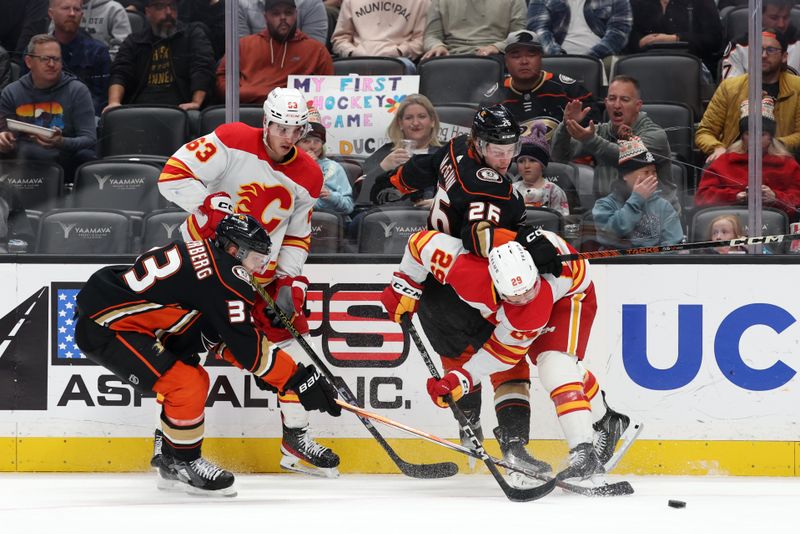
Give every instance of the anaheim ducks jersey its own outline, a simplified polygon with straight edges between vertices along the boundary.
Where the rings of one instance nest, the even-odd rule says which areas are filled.
[[[598,108],[592,93],[571,77],[561,74],[556,74],[541,70],[540,80],[531,90],[523,91],[514,88],[510,77],[506,78],[502,85],[497,84],[484,94],[485,100],[484,105],[495,104],[499,103],[505,105],[518,121],[525,129],[524,135],[528,135],[533,122],[542,122],[546,128],[546,136],[549,141],[555,128],[563,121],[563,111],[567,103],[572,100],[580,100],[584,105],[593,108],[588,117],[598,123],[600,118]]]
[[[208,194],[224,192],[231,196],[236,212],[249,214],[258,220],[269,233],[272,244],[270,260],[264,272],[259,275],[259,281],[266,283],[277,275],[294,277],[300,275],[308,255],[310,243],[312,210],[321,190],[323,178],[319,165],[304,152],[293,148],[284,162],[273,162],[268,155],[262,139],[263,130],[240,123],[222,125],[212,133],[184,145],[168,160],[159,179],[159,188],[163,196],[189,212],[195,213]],[[192,240],[200,237],[187,221],[180,226],[184,240]]]
[[[428,218],[428,227],[452,236],[461,237],[465,249],[483,257],[487,256],[492,247],[494,227],[516,231],[525,221],[526,213],[523,199],[513,186],[511,179],[485,165],[468,142],[468,136],[458,136],[432,154],[414,156],[408,162],[397,169],[389,180],[403,195],[435,185],[436,191]]]
[[[178,346],[187,351],[186,355],[210,350],[194,327],[202,322],[204,329],[214,336],[212,344],[220,340],[226,344],[225,359],[233,358],[233,363],[281,388],[290,374],[284,365],[277,365],[274,354],[277,349],[251,322],[251,311],[256,295],[244,266],[209,241],[175,242],[142,255],[130,266],[112,266],[101,269],[92,275],[77,296],[78,309],[80,314],[111,330],[135,332],[154,337],[161,345]]]
[[[488,260],[469,253],[458,239],[435,231],[421,231],[410,236],[399,270],[421,284],[430,273],[440,283],[450,285],[462,301],[478,311],[496,326],[490,337],[464,367],[476,378],[509,369],[518,363],[526,354],[529,347],[548,324],[553,306],[558,300],[589,291],[592,286],[587,260],[577,260],[565,264],[559,278],[548,273],[540,276],[537,282],[539,289],[533,300],[524,305],[512,305],[500,299],[495,290],[488,269]],[[561,254],[575,253],[574,249],[554,232],[542,231]]]

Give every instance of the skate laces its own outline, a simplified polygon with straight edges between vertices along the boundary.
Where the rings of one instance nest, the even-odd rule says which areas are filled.
[[[327,448],[318,443],[308,436],[308,432],[303,432],[300,439],[304,446],[305,451],[314,456],[319,457],[323,456],[327,449]]]
[[[224,470],[204,458],[201,457],[191,462],[191,466],[196,473],[202,477],[209,480],[214,480],[224,472]]]

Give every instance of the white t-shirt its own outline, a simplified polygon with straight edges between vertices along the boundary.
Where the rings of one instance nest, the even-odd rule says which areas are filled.
[[[566,36],[561,46],[564,51],[569,54],[586,54],[597,44],[602,40],[592,31],[585,20],[584,11],[585,0],[566,0],[571,14]]]

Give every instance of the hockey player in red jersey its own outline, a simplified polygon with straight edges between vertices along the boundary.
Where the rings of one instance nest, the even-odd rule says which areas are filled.
[[[476,113],[471,134],[456,138],[432,155],[414,156],[405,164],[376,182],[371,195],[377,200],[385,188],[393,187],[405,194],[436,185],[437,191],[428,220],[428,227],[460,238],[465,249],[481,257],[487,257],[498,237],[502,241],[512,239],[525,220],[524,200],[513,190],[510,178],[505,174],[518,148],[521,129],[512,113],[501,104],[482,108]],[[442,356],[445,367],[457,366],[460,359],[467,358],[488,340],[494,327],[475,309],[464,304],[450,287],[429,279],[425,281],[419,312],[420,322],[435,351]],[[530,432],[530,372],[526,360],[521,360],[517,366],[491,375],[498,426],[494,431],[506,460],[545,473],[551,466],[532,457],[526,450]],[[620,437],[632,426],[628,417],[609,408],[593,374],[584,370],[584,386],[594,414],[597,446],[603,463],[613,467],[610,461]],[[555,260],[555,250],[543,239],[527,245],[540,272],[549,272],[557,276],[561,273],[561,263]],[[481,396],[479,387],[462,397],[458,404],[473,424],[479,439],[484,439],[480,422]],[[628,433],[626,442],[631,443],[634,436]],[[462,433],[462,443],[468,446],[469,442]]]
[[[411,236],[399,269],[380,298],[393,321],[400,322],[403,315],[415,313],[422,290],[422,284],[429,275],[440,284],[450,286],[462,301],[477,311],[493,325],[491,335],[474,353],[452,365],[452,360],[444,360],[447,373],[440,379],[429,378],[427,388],[436,405],[447,407],[443,397],[450,393],[455,401],[473,391],[483,377],[513,368],[527,357],[538,369],[541,383],[550,396],[570,450],[570,465],[558,474],[558,479],[595,485],[603,484],[605,470],[593,443],[591,409],[577,362],[583,359],[596,309],[595,292],[586,261],[578,260],[565,264],[559,276],[546,272],[539,272],[530,254],[519,241],[527,244],[527,236],[495,246],[486,259],[469,253],[458,239],[433,231],[422,231]],[[563,255],[575,250],[553,232],[541,232],[541,238],[546,239]],[[525,484],[524,476],[514,476],[516,483]]]
[[[190,213],[180,228],[185,241],[213,237],[217,222],[229,212],[251,214],[266,229],[272,240],[273,248],[266,266],[256,276],[303,336],[310,332],[303,310],[308,281],[301,273],[309,253],[312,209],[319,197],[324,178],[317,163],[294,145],[306,132],[308,116],[307,103],[297,89],[275,88],[264,102],[264,128],[254,128],[242,123],[227,124],[183,146],[167,161],[159,180],[159,188],[163,196]],[[286,469],[326,476],[338,476],[339,457],[331,450],[310,438],[308,417],[295,395],[280,395],[283,430],[281,466]],[[276,317],[266,326],[268,338],[298,358],[306,358],[304,351],[297,349],[297,343]]]
[[[209,376],[200,363],[199,354],[212,353],[253,374],[256,380],[281,393],[295,392],[306,409],[323,411],[335,416],[340,414],[334,389],[314,367],[295,362],[290,355],[269,340],[259,327],[268,320],[261,312],[263,304],[250,283],[250,274],[261,271],[270,259],[270,240],[265,230],[250,216],[237,214],[224,217],[218,224],[215,239],[172,243],[139,256],[133,265],[105,267],[93,274],[77,296],[76,344],[89,359],[105,367],[140,392],[155,391],[162,406],[161,421],[161,451],[159,463],[159,487],[163,489],[181,489],[194,494],[234,496],[234,475],[200,456],[204,430],[204,408],[209,386]]]

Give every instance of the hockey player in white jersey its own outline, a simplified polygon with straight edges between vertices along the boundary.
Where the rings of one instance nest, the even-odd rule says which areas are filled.
[[[309,110],[303,97],[297,89],[275,88],[264,102],[264,128],[256,128],[240,123],[222,125],[212,132],[184,145],[167,161],[159,180],[159,188],[162,195],[188,212],[189,216],[180,229],[184,240],[197,240],[212,237],[220,220],[230,212],[244,213],[255,217],[269,233],[273,245],[268,264],[256,277],[288,317],[292,317],[294,326],[302,335],[308,335],[309,329],[303,310],[308,281],[301,273],[309,253],[312,209],[320,194],[323,178],[320,168],[306,153],[296,148],[295,143],[305,134]],[[290,470],[325,476],[338,476],[339,458],[334,452],[312,440],[308,433],[308,415],[294,395],[279,395],[283,426],[281,467]],[[292,349],[298,344],[275,316],[266,326],[267,338],[300,360],[305,357],[304,351]]]

